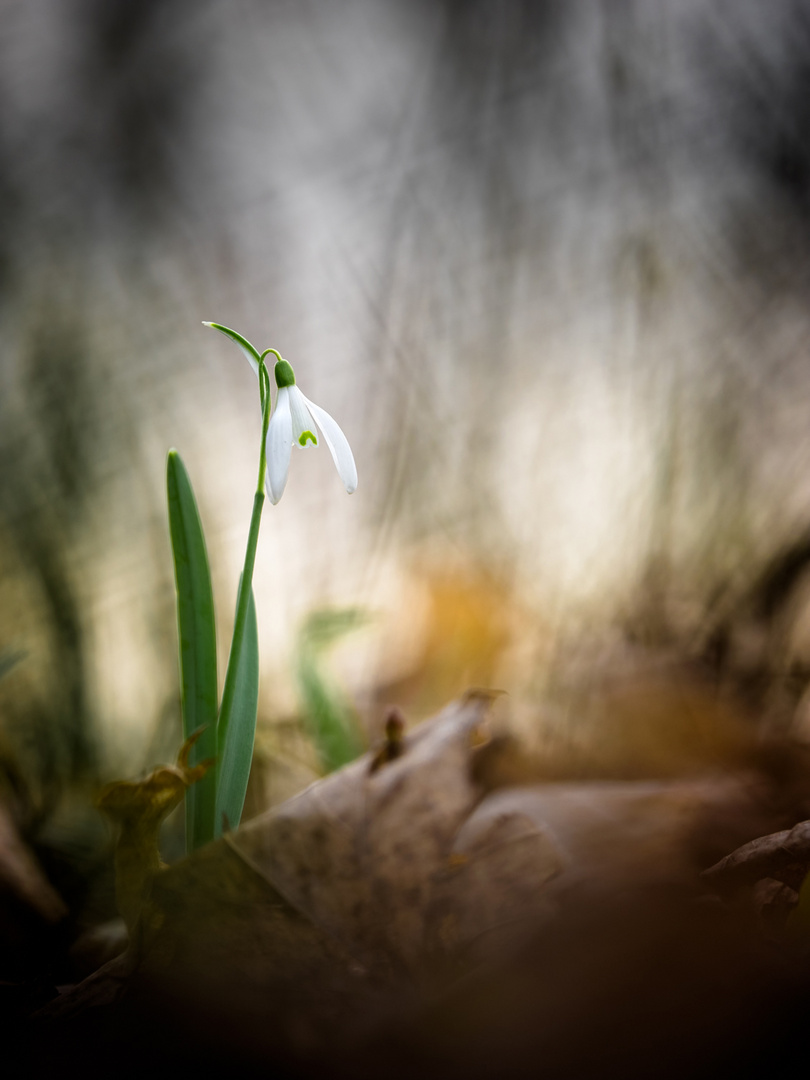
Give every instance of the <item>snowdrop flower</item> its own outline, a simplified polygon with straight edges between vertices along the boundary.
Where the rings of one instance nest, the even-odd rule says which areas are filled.
[[[216,330],[228,337],[238,346],[258,376],[260,376],[260,364],[269,353],[276,354],[275,377],[278,390],[275,410],[269,422],[265,447],[266,454],[265,487],[268,496],[274,505],[279,501],[286,486],[293,442],[305,448],[310,442],[316,446],[319,440],[313,430],[316,425],[323,435],[347,492],[352,494],[357,488],[357,472],[353,456],[347,440],[339,426],[328,413],[305,397],[296,385],[292,366],[274,349],[267,349],[261,355],[249,341],[236,331],[221,324],[205,321],[203,325]]]
[[[275,363],[274,372],[278,389],[276,405],[268,426],[266,445],[266,490],[271,503],[278,504],[287,483],[293,443],[302,448],[319,443],[313,428],[318,427],[328,447],[347,493],[352,494],[357,488],[357,472],[354,459],[348,441],[336,421],[323,409],[306,398],[296,384],[292,367],[286,360],[280,359]]]

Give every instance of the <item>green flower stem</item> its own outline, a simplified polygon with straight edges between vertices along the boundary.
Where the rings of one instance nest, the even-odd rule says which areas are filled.
[[[270,381],[266,366],[264,362],[266,356],[271,352],[276,352],[276,350],[268,349],[258,358],[259,370],[260,396],[263,419],[263,433],[261,455],[262,461],[265,455],[266,423],[269,422],[269,409]],[[263,486],[263,473],[260,468],[259,488]],[[267,411],[267,419],[264,418]]]
[[[262,432],[258,481],[254,500],[243,569],[238,598],[234,629],[220,710],[220,730],[218,734],[218,744],[220,748],[224,745],[224,726],[230,721],[237,682],[238,664],[244,641],[258,538],[265,493],[264,488],[266,465],[266,441],[270,415],[271,398],[269,377],[265,366],[263,353],[259,360],[259,374],[262,403]]]
[[[231,656],[238,656],[241,649],[253,571],[263,504],[265,496],[261,490],[255,493],[244,565],[242,581],[231,648]],[[226,677],[221,707],[222,711],[229,710],[232,703],[232,680]],[[228,676],[230,676],[232,665],[229,659]]]

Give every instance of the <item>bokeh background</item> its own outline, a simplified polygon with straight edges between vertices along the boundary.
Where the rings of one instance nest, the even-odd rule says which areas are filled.
[[[801,0],[523,0],[1,0],[0,9],[0,710],[4,754],[40,806],[82,778],[91,784],[174,757],[180,730],[173,581],[165,506],[165,453],[177,446],[193,479],[208,540],[224,662],[255,481],[260,417],[255,379],[236,348],[200,324],[215,319],[291,359],[305,393],[338,418],[354,447],[361,484],[348,499],[325,451],[295,454],[286,495],[264,514],[255,581],[262,660],[259,755],[288,762],[285,792],[314,772],[311,755],[293,736],[303,708],[295,677],[302,627],[314,611],[363,611],[328,660],[335,687],[372,740],[388,701],[419,719],[468,685],[500,686],[516,701],[538,701],[564,647],[625,636],[691,647],[779,553],[804,537],[810,522],[810,10]]]

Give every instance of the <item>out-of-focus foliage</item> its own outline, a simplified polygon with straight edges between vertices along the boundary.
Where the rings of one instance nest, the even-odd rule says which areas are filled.
[[[324,769],[331,772],[355,759],[364,749],[357,721],[342,692],[337,688],[325,669],[325,653],[344,636],[368,620],[365,613],[355,609],[332,611],[316,611],[307,618],[299,633],[295,666],[297,681],[302,704],[305,724],[314,742]]]

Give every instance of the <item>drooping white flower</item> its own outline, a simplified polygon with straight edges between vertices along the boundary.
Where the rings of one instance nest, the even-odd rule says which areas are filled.
[[[278,390],[276,406],[269,423],[266,444],[266,493],[274,505],[279,501],[286,485],[293,442],[304,448],[310,443],[317,446],[318,440],[312,429],[316,425],[323,435],[347,492],[351,495],[357,488],[357,472],[353,456],[347,440],[339,426],[328,413],[305,397],[297,387],[291,365],[280,357],[275,365],[275,377]],[[231,339],[240,349],[258,376],[260,360],[259,353],[249,341],[234,330],[214,322],[203,322],[205,326],[215,329]],[[262,357],[277,350],[271,349],[263,353]]]
[[[274,372],[278,391],[275,409],[269,422],[266,445],[266,490],[271,503],[276,504],[280,500],[287,482],[293,444],[303,448],[310,444],[317,445],[318,439],[313,429],[318,427],[328,447],[347,493],[352,494],[357,488],[357,471],[349,443],[336,421],[323,409],[305,397],[296,384],[292,367],[286,360],[279,360],[275,365]]]

